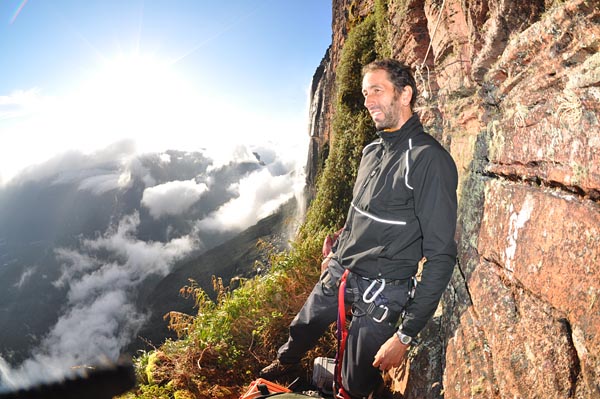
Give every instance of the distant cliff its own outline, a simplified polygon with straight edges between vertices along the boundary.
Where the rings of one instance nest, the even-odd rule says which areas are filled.
[[[317,71],[312,91],[311,142],[307,172],[310,197],[315,196],[317,177],[335,141],[335,100],[342,84],[338,75],[347,38],[370,16],[376,18],[376,56],[388,55],[407,63],[415,71],[420,95],[417,110],[429,132],[447,147],[459,166],[459,260],[454,277],[434,320],[427,326],[412,363],[406,398],[600,398],[600,124],[600,3],[596,0],[538,0],[534,1],[500,0],[333,0],[332,44]]]

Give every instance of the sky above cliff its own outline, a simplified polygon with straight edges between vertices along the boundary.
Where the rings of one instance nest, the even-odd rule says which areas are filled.
[[[5,183],[27,166],[39,164],[72,150],[90,153],[111,146],[126,145],[142,152],[176,149],[189,151],[210,148],[217,157],[231,157],[237,145],[267,146],[304,162],[308,138],[308,93],[312,77],[331,41],[331,2],[323,0],[284,1],[277,0],[177,1],[65,0],[56,1],[10,0],[0,4],[0,55],[0,184]]]

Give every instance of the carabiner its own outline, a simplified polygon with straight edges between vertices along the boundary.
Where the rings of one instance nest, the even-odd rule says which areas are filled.
[[[383,305],[379,305],[378,307],[382,309],[384,309],[384,314],[379,317],[372,316],[373,320],[378,323],[380,323],[386,319],[388,315],[389,309],[387,306]]]
[[[408,299],[414,299],[415,294],[418,283],[416,277],[412,276],[411,279],[411,285],[408,292]]]
[[[377,297],[383,291],[385,287],[385,279],[380,280],[375,279],[367,288],[364,293],[362,297],[363,301],[366,303],[370,303],[374,301]],[[380,287],[372,294],[370,298],[368,298],[368,295],[375,286],[376,285],[378,281],[382,282],[381,283]]]

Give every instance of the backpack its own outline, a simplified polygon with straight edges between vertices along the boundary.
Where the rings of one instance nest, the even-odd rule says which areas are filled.
[[[261,378],[259,378],[252,383],[251,382],[249,389],[239,399],[261,399],[265,398],[288,399],[304,399],[312,397],[301,393],[293,392],[289,389],[280,385]]]

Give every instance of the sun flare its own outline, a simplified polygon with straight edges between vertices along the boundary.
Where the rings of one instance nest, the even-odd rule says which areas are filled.
[[[181,134],[194,126],[194,116],[198,109],[200,100],[183,77],[178,74],[171,63],[146,55],[117,56],[107,61],[85,80],[70,98],[68,108],[72,112],[74,123],[91,127],[90,135],[118,140],[129,138],[138,138],[142,136],[152,140],[174,134]]]
[[[171,101],[180,98],[182,94],[182,85],[179,78],[165,62],[161,62],[149,56],[121,56],[107,62],[91,79],[82,86],[82,96],[87,98],[88,102],[102,109],[110,110],[117,114],[131,115],[131,117],[138,117],[140,112],[146,113],[152,110],[160,109]]]

